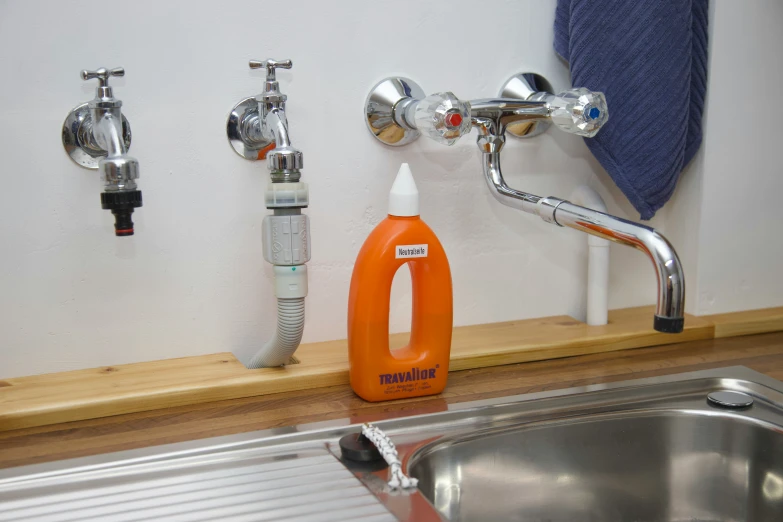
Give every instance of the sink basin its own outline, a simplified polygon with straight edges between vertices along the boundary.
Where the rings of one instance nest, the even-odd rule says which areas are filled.
[[[29,466],[0,470],[0,520],[51,521],[101,520],[254,521],[259,520],[466,521],[523,520],[529,522],[760,522],[783,521],[783,383],[743,367],[734,367],[449,405],[435,400],[425,402],[429,411],[391,414],[373,421],[394,441],[405,472],[419,479],[418,489],[399,491],[388,488],[388,469],[358,464],[342,458],[338,440],[361,429],[350,418]]]
[[[584,521],[783,521],[783,429],[774,425],[721,412],[659,411],[603,415],[488,431],[442,440],[419,452],[409,463],[409,472],[419,479],[419,489],[448,520],[514,520],[563,522]]]

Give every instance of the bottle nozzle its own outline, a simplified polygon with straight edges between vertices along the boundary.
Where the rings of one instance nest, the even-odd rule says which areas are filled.
[[[389,215],[402,217],[419,216],[419,193],[414,180],[411,169],[407,163],[402,163],[391,189],[389,200]]]

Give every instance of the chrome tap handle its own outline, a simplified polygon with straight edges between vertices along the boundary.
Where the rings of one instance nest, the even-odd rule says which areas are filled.
[[[452,145],[462,136],[470,132],[471,126],[470,103],[459,100],[452,92],[444,92],[431,95],[421,100],[412,100],[404,106],[402,117],[405,123],[423,133],[434,140],[447,145]]]
[[[266,68],[267,81],[275,81],[276,77],[275,73],[277,68],[286,69],[292,69],[292,62],[290,59],[282,60],[277,60],[269,59],[264,61],[258,60],[249,60],[249,67],[252,69]]]
[[[109,85],[109,78],[113,76],[120,77],[125,75],[125,70],[121,66],[113,69],[101,68],[93,71],[87,70],[81,70],[81,76],[83,80],[99,79],[99,84],[95,92],[95,99],[90,102],[92,108],[96,108],[100,103],[103,108],[119,108],[123,103],[119,100],[114,98],[112,89]]]
[[[605,97],[603,93],[590,91],[585,88],[576,88],[563,91],[555,95],[545,94],[540,98],[548,103],[550,110],[550,119],[558,127],[564,131],[586,137],[593,137],[607,121],[609,116]]]
[[[99,87],[109,87],[108,82],[110,77],[114,76],[119,77],[124,76],[125,72],[124,68],[120,67],[112,69],[100,68],[94,71],[86,70],[81,70],[81,76],[83,80],[98,79],[99,81]]]

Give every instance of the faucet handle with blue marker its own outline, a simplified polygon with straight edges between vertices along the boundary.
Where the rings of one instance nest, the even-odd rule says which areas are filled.
[[[605,97],[603,93],[591,91],[585,88],[581,87],[563,91],[555,95],[547,93],[543,95],[542,100],[548,103],[550,110],[550,118],[553,124],[564,131],[586,137],[593,137],[608,120],[609,116]]]

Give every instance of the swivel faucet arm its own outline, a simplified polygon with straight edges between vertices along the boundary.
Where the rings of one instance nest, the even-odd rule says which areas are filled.
[[[508,186],[503,179],[499,152],[484,152],[482,156],[482,164],[487,185],[491,193],[500,203],[541,217],[544,221],[561,226],[565,226],[635,248],[645,253],[655,267],[658,285],[656,310],[654,320],[654,328],[660,332],[677,333],[682,332],[684,325],[684,308],[685,288],[682,267],[675,250],[665,237],[652,228],[611,215],[576,205],[555,197],[542,197],[516,190]]]
[[[680,333],[684,327],[684,278],[681,264],[674,249],[664,236],[653,229],[627,220],[579,206],[555,197],[542,197],[509,187],[503,178],[500,162],[500,153],[504,145],[507,133],[517,137],[531,137],[544,132],[551,123],[567,132],[587,137],[594,136],[609,117],[604,95],[580,87],[551,95],[547,81],[537,75],[523,74],[511,78],[501,91],[501,97],[462,102],[449,92],[438,93],[425,97],[422,89],[408,78],[387,78],[375,86],[368,97],[365,106],[367,125],[376,138],[389,145],[403,145],[415,140],[422,133],[441,143],[451,145],[475,127],[479,133],[477,143],[482,153],[482,166],[487,184],[494,197],[502,204],[537,215],[547,222],[560,226],[566,226],[641,250],[653,261],[658,281],[658,301],[653,325],[656,330],[669,333]]]

